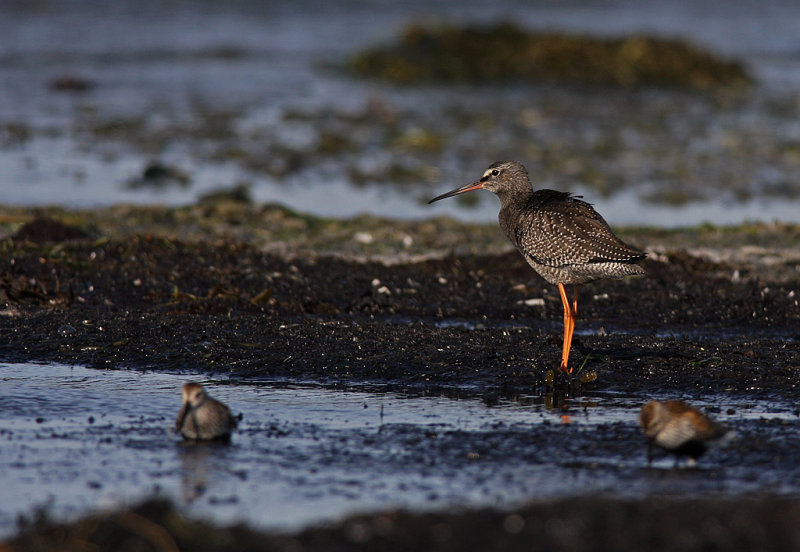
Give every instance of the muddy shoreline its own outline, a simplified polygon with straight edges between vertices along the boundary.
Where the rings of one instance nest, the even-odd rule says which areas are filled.
[[[116,208],[87,211],[5,208],[0,213],[0,249],[0,361],[55,361],[105,369],[143,369],[230,375],[234,378],[310,381],[334,387],[374,383],[409,393],[473,395],[490,402],[522,393],[547,397],[622,391],[640,396],[672,394],[686,398],[705,393],[730,393],[753,401],[800,398],[798,323],[800,319],[800,262],[796,254],[800,230],[793,225],[755,224],[732,228],[698,228],[667,232],[653,229],[621,229],[626,240],[648,249],[647,277],[582,285],[572,361],[597,378],[577,386],[552,385],[548,375],[560,360],[561,306],[556,290],[537,277],[505,243],[496,226],[466,225],[445,219],[405,223],[368,218],[346,221],[318,219],[276,207],[223,202],[180,209]],[[382,514],[292,536],[251,536],[279,551],[300,540],[303,549],[383,549],[411,550],[421,543],[440,550],[461,548],[459,539],[436,540],[434,528],[442,526],[457,535],[483,532],[476,521],[494,526],[486,538],[497,549],[542,542],[542,547],[566,545],[541,522],[535,532],[509,536],[502,513],[480,510],[454,515],[393,514],[397,531],[352,541],[352,525],[382,523]],[[605,511],[613,518],[605,546],[613,546],[622,527],[634,527],[625,537],[638,544],[654,542],[662,531],[653,498],[639,501],[583,497],[527,507],[524,519],[538,519],[542,508],[562,520],[572,514],[584,526]],[[691,506],[730,523],[738,516],[759,516],[752,530],[779,531],[784,543],[797,542],[795,527],[800,514],[795,500],[770,495],[757,501],[705,498]],[[705,533],[678,501],[665,506],[671,519],[684,521],[694,542],[728,543],[729,535]],[[34,540],[56,530],[46,523],[33,529],[14,549],[35,549]],[[39,216],[44,214],[86,234],[77,236]],[[412,526],[421,531],[421,542],[398,538]],[[763,446],[752,440],[737,447]],[[554,406],[569,409],[569,404],[555,400]]]
[[[261,243],[226,235],[230,220],[204,232],[190,220],[171,211],[172,227],[161,225],[157,233],[127,232],[133,224],[111,211],[121,231],[100,233],[104,225],[92,220],[85,239],[33,235],[21,215],[2,243],[5,259],[0,268],[0,358],[7,361],[54,361],[106,368],[138,368],[223,372],[239,377],[284,377],[334,384],[369,381],[410,387],[453,386],[493,393],[511,393],[538,387],[559,358],[561,334],[560,303],[556,290],[542,280],[504,243],[497,228],[462,225],[451,221],[401,223],[379,220],[370,228],[350,228],[340,221],[338,251],[325,221],[282,211],[281,220],[264,225],[284,228],[285,240]],[[594,386],[679,391],[695,388],[797,396],[799,345],[793,338],[800,318],[800,260],[792,251],[798,228],[765,225],[760,230],[782,238],[761,237],[753,228],[695,231],[687,247],[675,246],[682,234],[642,230],[624,232],[626,239],[648,249],[647,277],[581,285],[574,361],[599,374]],[[390,231],[405,235],[409,247],[382,239]],[[229,207],[245,214],[259,215],[254,207]],[[176,232],[189,226],[196,232],[186,240]],[[153,208],[150,220],[162,219],[165,212]],[[452,245],[472,241],[469,250]]]

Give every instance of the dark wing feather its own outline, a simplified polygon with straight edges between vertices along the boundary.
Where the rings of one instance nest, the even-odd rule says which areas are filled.
[[[549,190],[541,190],[534,193],[527,205],[515,213],[513,224],[509,225],[509,236],[525,256],[539,264],[555,267],[560,267],[578,264],[610,262],[633,263],[646,257],[643,252],[629,246],[616,236],[605,221],[590,204],[566,193]]]

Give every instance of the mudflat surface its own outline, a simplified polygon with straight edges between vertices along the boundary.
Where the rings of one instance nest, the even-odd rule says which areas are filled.
[[[81,220],[94,229],[94,237],[47,240],[31,233],[41,222],[22,227],[25,216],[17,211],[5,240],[0,268],[0,358],[9,361],[56,361],[102,368],[136,367],[223,372],[242,376],[283,376],[326,383],[368,381],[406,386],[469,386],[482,393],[512,393],[545,384],[544,374],[559,363],[563,310],[556,289],[540,279],[506,243],[495,226],[472,227],[445,220],[404,224],[370,218],[364,225],[314,219],[278,210],[219,206],[194,212],[149,211],[156,232],[127,232],[124,212],[106,211],[102,220]],[[652,391],[703,389],[797,396],[799,345],[795,337],[800,318],[798,228],[765,225],[722,230],[706,229],[685,232],[627,231],[625,239],[649,250],[647,277],[580,285],[578,320],[571,362],[598,373],[594,387]],[[240,239],[225,229],[240,227],[245,216],[267,219],[271,235]],[[201,229],[197,222],[218,217],[221,211],[229,217],[222,223]],[[142,211],[137,211],[138,229],[149,228]],[[177,234],[188,227],[195,230],[186,240]],[[284,228],[284,240],[268,241]]]
[[[790,404],[799,397],[798,227],[766,224],[671,231],[624,229],[624,239],[648,250],[647,277],[580,286],[579,317],[571,361],[584,369],[575,381],[551,380],[550,372],[559,362],[562,333],[560,300],[555,289],[539,278],[505,242],[497,226],[464,225],[445,219],[404,223],[368,218],[344,221],[312,218],[275,207],[223,202],[181,209],[111,209],[86,211],[3,209],[0,220],[6,236],[0,240],[0,362],[54,361],[107,369],[128,368],[225,374],[238,381],[262,378],[337,386],[369,383],[399,392],[480,397],[487,404],[538,394],[549,408],[575,414],[573,398],[620,393],[629,398],[725,396],[736,407],[716,414],[733,419],[744,405]],[[459,443],[459,433],[447,434],[448,443],[499,462],[521,445],[540,461],[558,448],[570,451],[577,459],[551,456],[560,468],[590,473],[605,454],[614,460],[598,468],[640,481],[643,473],[662,489],[695,487],[695,481],[719,481],[724,495],[633,499],[611,496],[566,498],[509,511],[480,510],[431,514],[381,513],[291,535],[245,533],[271,549],[430,549],[568,548],[595,541],[598,548],[668,542],[661,521],[686,526],[686,540],[672,539],[666,549],[689,549],[698,542],[747,550],[758,534],[775,535],[775,549],[792,549],[798,524],[797,422],[785,411],[782,418],[741,420],[742,439],[700,461],[707,471],[651,472],[642,464],[643,446],[631,424],[607,424],[580,438],[591,441],[594,452],[585,457],[571,432],[550,431],[539,445],[514,432],[498,432],[496,444]],[[192,548],[160,514],[171,507],[148,505],[138,514],[110,514],[123,524],[86,520],[59,531],[47,522],[25,528],[17,549],[32,549],[53,536],[80,535],[108,550],[133,527],[166,527],[183,548]],[[747,480],[768,494],[754,500],[742,496]],[[692,512],[708,512],[704,523],[696,522]],[[226,549],[209,536],[207,549]],[[245,529],[229,528],[213,534],[224,535]]]

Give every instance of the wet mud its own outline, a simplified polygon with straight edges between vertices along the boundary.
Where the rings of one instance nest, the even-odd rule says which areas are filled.
[[[675,523],[688,522],[687,543],[730,543],[730,533],[711,531],[711,525],[694,524],[688,512],[702,510],[721,526],[736,526],[743,532],[737,543],[743,550],[757,531],[777,532],[787,547],[796,542],[798,477],[796,466],[797,412],[770,419],[771,403],[791,404],[799,399],[798,260],[790,253],[796,245],[797,228],[781,228],[778,238],[766,238],[751,229],[692,233],[692,240],[679,244],[687,235],[628,230],[626,240],[648,249],[647,277],[581,285],[572,361],[586,381],[551,380],[560,358],[561,306],[557,291],[534,274],[514,251],[479,240],[479,246],[466,249],[453,244],[470,238],[465,226],[438,226],[432,234],[404,225],[414,244],[402,255],[370,254],[371,240],[355,240],[365,247],[360,253],[350,241],[337,252],[322,234],[316,238],[329,247],[325,254],[314,253],[314,242],[288,241],[281,246],[238,239],[224,232],[206,239],[183,239],[167,232],[159,234],[96,232],[90,239],[33,240],[38,234],[18,226],[2,242],[4,261],[0,261],[0,361],[51,361],[105,369],[128,368],[229,375],[235,382],[261,379],[312,382],[335,389],[379,383],[382,389],[413,394],[480,398],[488,405],[524,397],[570,418],[581,412],[579,399],[622,394],[626,399],[682,398],[702,406],[707,397],[726,397],[736,405],[763,405],[763,417],[740,425],[746,437],[702,460],[698,479],[676,486],[674,478],[686,476],[659,469],[648,480],[668,496],[671,489],[692,488],[690,502],[644,496],[634,499],[585,496],[525,507],[511,520],[511,513],[485,510],[438,514],[392,513],[352,519],[326,529],[315,528],[290,536],[251,536],[281,550],[300,542],[302,549],[461,549],[471,533],[491,543],[471,549],[512,549],[541,542],[544,548],[577,546],[590,539],[607,537],[607,547],[618,541],[644,544],[666,537],[658,511]],[[519,444],[519,433],[497,430],[494,443],[463,442],[456,431],[430,446],[494,458],[492,450],[527,450],[538,464],[560,451],[560,468],[570,467],[564,452],[583,450],[572,432],[546,431]],[[643,445],[634,424],[602,424],[590,433],[595,464],[585,455],[578,460],[575,469],[619,470],[612,465],[603,465],[604,456],[635,463],[623,476],[642,484]],[[81,521],[71,529],[56,531],[46,523],[18,541],[20,549],[34,549],[32,539],[64,535],[92,522],[97,529],[115,521]],[[719,481],[721,498],[708,497],[696,481]],[[765,499],[745,500],[739,498],[741,490],[769,492]],[[542,521],[542,510],[557,523],[584,529],[557,530]],[[599,518],[611,528],[605,537],[591,529]],[[167,506],[143,505],[145,517]],[[756,482],[751,488],[731,485],[731,480]],[[737,406],[716,414],[736,418]],[[129,528],[108,529],[114,539]],[[739,523],[744,515],[754,526]]]
[[[487,395],[512,394],[546,385],[545,376],[558,362],[562,337],[561,306],[556,289],[539,278],[514,251],[449,254],[417,260],[371,260],[351,255],[282,255],[233,240],[184,242],[170,237],[132,235],[111,239],[41,242],[7,237],[0,273],[0,358],[7,361],[55,361],[104,368],[189,369],[247,377],[284,377],[330,384],[367,381],[404,387],[466,387]],[[766,255],[760,267],[704,257],[639,242],[650,250],[646,277],[580,285],[578,319],[572,362],[598,374],[594,389],[616,388],[639,392],[704,390],[797,396],[799,347],[795,332],[800,318],[797,260]]]

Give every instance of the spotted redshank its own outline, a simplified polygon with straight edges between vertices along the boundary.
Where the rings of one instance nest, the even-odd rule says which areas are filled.
[[[577,285],[601,278],[617,278],[645,273],[644,269],[636,263],[647,257],[644,252],[626,244],[612,232],[607,223],[590,204],[569,193],[546,189],[533,191],[526,168],[517,161],[503,161],[492,164],[478,181],[453,190],[432,199],[429,203],[473,190],[484,189],[495,193],[501,201],[499,221],[501,227],[529,264],[548,282],[558,286],[564,313],[564,337],[559,371],[571,373],[568,363],[577,310]],[[575,284],[572,303],[568,300],[565,285]]]

